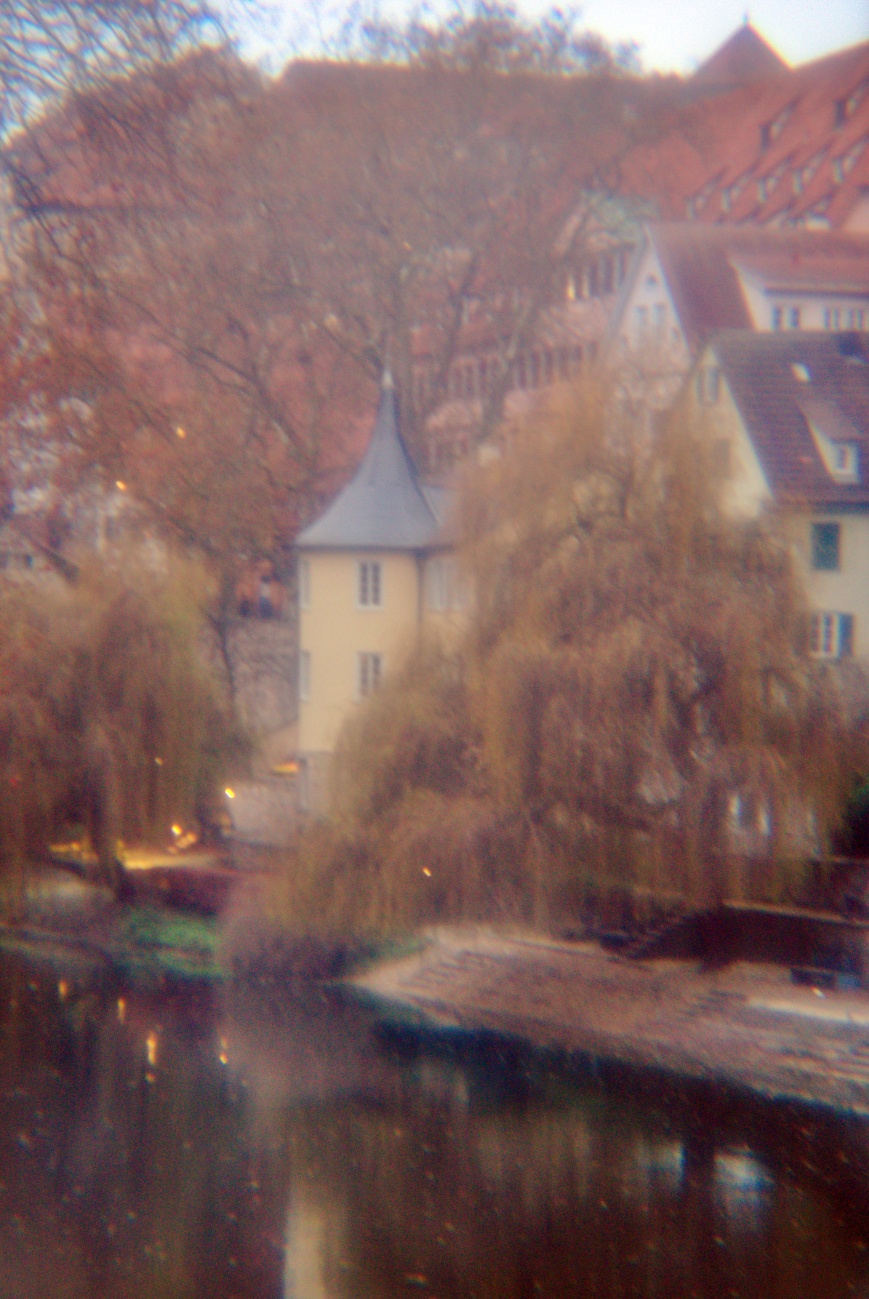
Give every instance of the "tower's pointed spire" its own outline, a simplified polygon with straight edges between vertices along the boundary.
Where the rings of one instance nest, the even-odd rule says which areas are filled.
[[[397,396],[388,366],[382,377],[380,403],[368,447],[354,476],[321,516],[298,536],[297,545],[303,548],[341,549],[346,548],[395,549],[419,549],[431,543],[438,529],[438,522],[419,484],[415,469],[400,435]]]

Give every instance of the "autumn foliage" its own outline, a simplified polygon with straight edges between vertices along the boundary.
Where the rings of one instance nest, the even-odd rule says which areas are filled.
[[[710,904],[725,897],[782,897],[803,859],[824,843],[862,750],[861,735],[849,723],[834,677],[807,655],[805,605],[786,546],[768,520],[741,520],[724,513],[707,446],[677,423],[655,437],[629,413],[614,412],[605,387],[588,386],[533,420],[503,459],[470,475],[462,498],[464,559],[476,590],[476,612],[458,653],[427,645],[348,729],[340,757],[335,819],[304,844],[283,903],[298,918],[313,901],[339,925],[393,928],[442,919],[487,918],[565,926],[593,913],[616,922],[624,906]]]
[[[76,581],[7,579],[0,588],[0,846],[0,881],[5,905],[14,911],[23,888],[25,865],[57,835],[72,836],[93,849],[102,879],[117,888],[116,858],[120,841],[167,844],[173,822],[190,829],[207,816],[214,786],[234,745],[234,731],[203,661],[200,645],[202,575],[174,567],[161,576],[127,555],[122,569],[92,562],[81,569]]]

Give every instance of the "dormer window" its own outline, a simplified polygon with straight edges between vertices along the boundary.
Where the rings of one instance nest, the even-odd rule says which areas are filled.
[[[836,403],[807,394],[800,404],[827,472],[834,481],[841,484],[857,484],[860,480],[859,432]]]
[[[869,79],[866,79],[852,90],[847,97],[834,101],[834,126],[841,127],[852,116],[869,90]]]
[[[858,456],[857,447],[851,443],[837,443],[834,447],[834,461],[833,476],[843,482],[856,482],[858,478]]]
[[[794,104],[790,104],[780,111],[771,121],[762,124],[760,128],[761,140],[761,150],[765,150],[779,137],[792,113]]]

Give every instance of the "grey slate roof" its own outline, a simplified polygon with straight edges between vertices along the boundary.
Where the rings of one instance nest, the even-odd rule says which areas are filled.
[[[775,499],[823,506],[861,508],[869,507],[869,334],[785,331],[776,333],[727,331],[713,339],[713,349]],[[836,481],[826,466],[810,427],[813,422],[832,441],[846,441],[856,446],[858,466],[857,482]]]
[[[435,542],[440,529],[440,518],[419,482],[413,465],[400,435],[396,396],[388,375],[384,380],[379,408],[368,448],[354,476],[317,520],[299,534],[296,544],[299,549],[421,550]]]

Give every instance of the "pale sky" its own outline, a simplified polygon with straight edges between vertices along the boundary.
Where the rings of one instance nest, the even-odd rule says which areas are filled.
[[[645,69],[688,73],[717,48],[742,22],[747,10],[750,21],[787,62],[797,65],[842,47],[869,39],[869,0],[756,0],[747,8],[744,0],[589,0],[582,5],[583,23],[612,41],[637,41]],[[349,7],[334,0],[264,0],[270,14],[267,27],[243,41],[243,53],[262,59],[275,71],[291,56],[290,40],[303,30],[314,31],[311,15],[318,11],[328,27],[330,16]],[[529,16],[549,9],[549,0],[516,0],[517,7]],[[399,14],[412,8],[398,0],[379,0],[383,13]],[[431,9],[449,11],[448,0],[436,0]],[[234,6],[233,0],[224,0],[230,11]]]
[[[589,0],[582,6],[585,23],[613,41],[632,39],[640,44],[644,66],[655,70],[689,72],[715,50],[742,22],[747,11],[752,25],[791,64],[802,63],[847,45],[869,39],[869,0],[756,0],[749,6],[745,0],[671,0],[664,4],[651,0]]]

